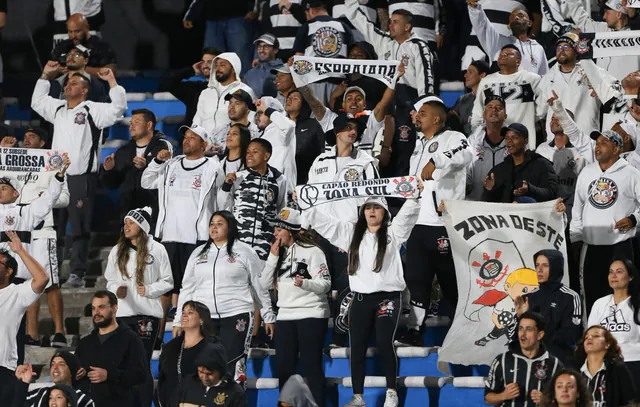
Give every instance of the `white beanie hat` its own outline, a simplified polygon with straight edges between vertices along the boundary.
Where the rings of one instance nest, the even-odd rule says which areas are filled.
[[[133,209],[128,212],[124,219],[130,219],[134,222],[139,225],[142,230],[147,234],[149,234],[151,225],[152,213],[152,208],[147,206],[146,207]]]

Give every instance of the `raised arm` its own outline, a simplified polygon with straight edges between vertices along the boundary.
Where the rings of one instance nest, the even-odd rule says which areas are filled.
[[[566,0],[567,14],[565,17],[571,18],[579,29],[584,32],[599,32],[612,31],[608,26],[606,22],[597,22],[592,19],[579,0]]]
[[[158,152],[157,157],[152,160],[146,167],[141,176],[141,187],[144,189],[159,189],[164,183],[164,178],[161,174],[166,166],[171,154],[168,150],[162,150]]]
[[[355,226],[355,224],[350,222],[344,222],[323,213],[323,208],[314,206],[303,212],[308,223],[314,230],[337,247],[345,251],[348,251]]]
[[[390,231],[398,244],[402,244],[407,241],[418,219],[421,207],[420,201],[414,197],[406,200],[392,222],[390,227]],[[422,191],[422,184],[420,180],[418,180],[420,190]]]
[[[14,231],[7,231],[6,234],[10,241],[8,244],[11,250],[18,255],[25,265],[32,277],[31,287],[34,293],[39,294],[43,293],[47,284],[48,284],[49,278],[45,270],[24,248],[20,239]]]
[[[114,125],[117,120],[124,114],[127,108],[126,93],[125,89],[117,84],[112,70],[108,68],[105,68],[100,70],[98,74],[99,78],[107,82],[110,88],[109,95],[111,102],[109,103],[92,103],[90,112],[96,126],[100,129]]]
[[[324,118],[326,110],[327,110],[323,103],[314,95],[313,91],[309,85],[305,85],[299,89],[301,93],[310,106],[314,115],[319,122]]]
[[[498,33],[493,25],[486,15],[477,1],[472,0],[467,2],[469,5],[468,12],[471,23],[479,42],[482,48],[488,56],[490,61],[494,61],[501,47],[511,42],[509,38]]]
[[[51,179],[49,186],[46,192],[37,198],[30,204],[25,207],[21,212],[21,217],[30,229],[34,229],[50,211],[58,200],[62,191],[63,185],[65,181],[65,173],[70,164],[70,160],[67,154],[64,159],[64,164],[60,171]]]
[[[345,0],[345,16],[364,37],[367,42],[371,43],[376,50],[380,50],[393,44],[394,40],[386,33],[376,28],[374,23],[369,20],[359,7],[360,3],[356,0]]]
[[[43,73],[41,77],[37,82],[32,95],[31,104],[32,109],[50,123],[53,123],[54,119],[55,113],[59,107],[65,105],[65,101],[56,99],[49,96],[50,86],[50,81],[59,68],[59,63],[52,61],[48,61],[43,70]]]

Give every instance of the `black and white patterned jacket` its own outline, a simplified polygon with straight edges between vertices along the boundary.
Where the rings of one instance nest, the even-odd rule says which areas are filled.
[[[221,210],[228,210],[232,212],[237,221],[241,241],[252,246],[262,261],[266,260],[269,254],[271,241],[273,233],[273,228],[270,222],[275,219],[280,211],[286,204],[287,186],[285,176],[277,169],[269,165],[266,174],[262,175],[251,169],[246,169],[236,173],[236,181],[232,184],[224,184],[218,195],[218,205]]]

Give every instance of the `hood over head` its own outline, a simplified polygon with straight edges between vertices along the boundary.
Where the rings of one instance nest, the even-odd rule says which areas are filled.
[[[232,66],[234,70],[235,74],[235,81],[240,81],[239,76],[242,66],[241,61],[239,57],[236,53],[230,52],[226,52],[220,54],[212,60],[212,71],[209,80],[208,87],[216,87],[219,83],[216,78],[215,71],[215,63],[216,59],[223,59],[229,62]]]
[[[540,284],[541,288],[545,285],[550,283],[555,284],[561,284],[562,279],[564,274],[564,258],[562,253],[558,250],[544,249],[546,250],[541,250],[534,254],[533,258],[534,260],[534,265],[538,256],[542,255],[546,257],[549,261],[549,267],[550,269],[548,282]]]
[[[291,404],[296,407],[319,407],[314,400],[309,388],[300,375],[295,374],[288,379],[281,390],[278,401]]]
[[[196,359],[195,362],[196,367],[201,366],[213,371],[219,371],[222,377],[226,374],[227,360],[226,352],[219,342],[215,342],[209,339],[206,346],[201,350]]]

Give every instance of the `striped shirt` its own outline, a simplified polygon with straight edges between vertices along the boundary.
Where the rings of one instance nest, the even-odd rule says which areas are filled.
[[[584,377],[588,382],[588,388],[593,398],[593,407],[606,407],[606,392],[607,372],[606,367],[604,362],[595,374],[591,375],[587,365],[587,361],[586,360],[580,370]]]
[[[35,390],[29,391],[25,400],[24,406],[33,407],[49,407],[49,393],[50,387],[42,387]],[[78,400],[77,407],[95,407],[94,401],[90,397],[79,390],[75,390]]]
[[[296,35],[300,26],[302,25],[294,16],[289,9],[284,8],[280,9],[278,5],[280,0],[270,0],[268,8],[264,8],[267,12],[270,27],[266,31],[271,33],[278,38],[280,51],[287,51],[292,49],[294,44]],[[299,4],[302,0],[291,0],[291,4]]]
[[[413,25],[412,32],[431,43],[435,43],[436,35],[436,16],[434,0],[415,0],[411,1],[403,0],[388,0],[389,6],[389,13],[390,17],[395,10],[402,9],[409,11],[413,14]]]
[[[316,17],[307,23],[301,26],[296,37],[293,49],[296,53],[300,52],[307,56],[329,58],[346,58],[348,53],[348,48],[352,43],[352,37],[351,30],[342,22],[327,15],[322,15]]]
[[[523,7],[523,3],[517,0],[482,0],[482,9],[496,30],[501,34],[507,36],[513,35],[507,26],[509,22],[509,17],[512,11],[519,7]],[[488,59],[481,46],[473,28],[472,28],[469,40],[462,59],[462,70],[466,70],[471,62],[475,60],[488,60]]]
[[[562,368],[561,362],[555,357],[550,355],[541,345],[538,356],[532,359],[526,357],[519,353],[508,351],[496,357],[493,362],[490,369],[489,374],[485,382],[485,395],[489,393],[501,393],[509,383],[516,383],[520,390],[519,396],[511,400],[507,400],[500,404],[501,407],[535,407],[536,403],[532,400],[530,395],[532,390],[542,390],[558,369]]]

